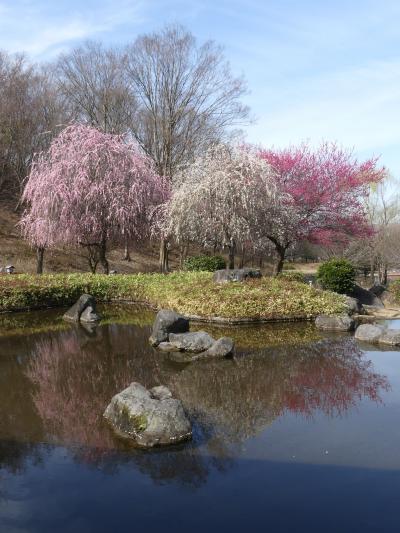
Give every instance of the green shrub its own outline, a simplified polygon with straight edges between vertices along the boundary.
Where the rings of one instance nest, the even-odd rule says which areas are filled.
[[[299,282],[306,283],[306,280],[304,276],[301,272],[297,271],[283,271],[277,276],[282,278],[286,279],[284,280]]]
[[[287,261],[285,261],[283,265],[283,269],[286,270],[295,270],[296,268],[297,267],[293,264]]]
[[[332,259],[320,265],[317,273],[317,277],[323,288],[329,290],[342,294],[350,293],[354,289],[355,281],[356,271],[352,263],[345,259]]]
[[[200,255],[196,256],[190,257],[185,260],[183,268],[187,271],[204,271],[213,272],[217,270],[226,269],[226,264],[224,258],[220,256],[212,256]]]

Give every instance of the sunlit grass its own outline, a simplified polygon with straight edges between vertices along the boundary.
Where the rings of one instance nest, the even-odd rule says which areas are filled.
[[[344,310],[344,301],[342,297],[333,293],[317,290],[305,284],[281,278],[266,277],[241,283],[216,284],[212,280],[212,274],[205,272],[178,272],[167,275],[155,274],[117,275],[113,276],[84,274],[16,275],[0,276],[0,311],[5,311],[70,305],[84,292],[92,294],[100,301],[125,301],[146,303],[156,308],[170,308],[187,315],[195,315],[203,317],[219,317],[235,319],[243,318],[254,319],[311,318],[321,313],[334,314]]]

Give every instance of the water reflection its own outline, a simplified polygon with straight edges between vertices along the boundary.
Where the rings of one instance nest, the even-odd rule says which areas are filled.
[[[35,456],[39,462],[42,443],[65,446],[69,449],[75,461],[100,466],[110,472],[127,463],[134,463],[137,468],[159,483],[172,481],[198,486],[205,482],[211,469],[225,470],[232,465],[232,451],[247,439],[259,433],[288,411],[304,417],[311,417],[318,411],[327,416],[341,416],[364,398],[379,402],[381,393],[389,388],[388,380],[376,372],[350,336],[320,339],[318,334],[309,326],[297,328],[291,326],[295,340],[260,348],[259,342],[251,350],[249,341],[233,360],[200,361],[188,366],[179,366],[170,362],[167,355],[150,348],[148,343],[149,327],[108,323],[90,331],[80,327],[2,340],[0,363],[0,463],[15,471],[21,467],[24,456]],[[194,441],[171,449],[146,452],[132,449],[116,439],[101,417],[111,397],[134,380],[148,387],[166,383],[181,400],[194,422]],[[286,341],[291,333],[285,329]]]

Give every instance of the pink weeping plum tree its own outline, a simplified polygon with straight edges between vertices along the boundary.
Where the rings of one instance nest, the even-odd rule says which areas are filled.
[[[372,184],[379,182],[386,176],[386,168],[378,166],[378,160],[374,158],[361,162],[356,159],[351,151],[346,150],[333,143],[324,143],[315,150],[306,144],[279,150],[264,150],[260,152],[261,158],[273,168],[277,186],[286,197],[283,207],[284,211],[275,223],[265,227],[263,237],[272,243],[277,253],[276,274],[282,270],[286,252],[292,244],[306,239],[316,243],[327,244],[340,240],[345,241],[351,236],[368,236],[372,234],[372,229],[368,222],[364,206]]]
[[[97,264],[101,264],[106,274],[109,269],[106,253],[108,244],[129,238],[143,238],[148,234],[153,210],[167,199],[169,194],[167,181],[157,174],[151,161],[142,151],[138,144],[127,139],[123,136],[103,133],[93,127],[80,124],[72,124],[65,128],[53,141],[48,151],[35,156],[23,194],[26,210],[21,221],[22,234],[38,251],[38,272],[42,267],[44,249],[61,245],[80,245],[88,249],[88,258],[91,271],[95,272]]]

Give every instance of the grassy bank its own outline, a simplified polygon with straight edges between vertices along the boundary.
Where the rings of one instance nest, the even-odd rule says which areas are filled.
[[[254,280],[244,283],[216,284],[212,282],[212,274],[201,272],[180,272],[168,275],[152,274],[119,275],[113,276],[82,274],[57,274],[37,276],[31,275],[0,275],[0,312],[71,305],[84,292],[91,294],[101,301],[124,301],[145,303],[157,308],[171,308],[183,314],[204,317],[223,317],[229,319],[238,319],[242,318],[268,320],[304,318],[311,318],[321,313],[333,314],[344,310],[343,298],[335,294],[314,289],[305,284],[288,280],[264,277],[260,280]]]

